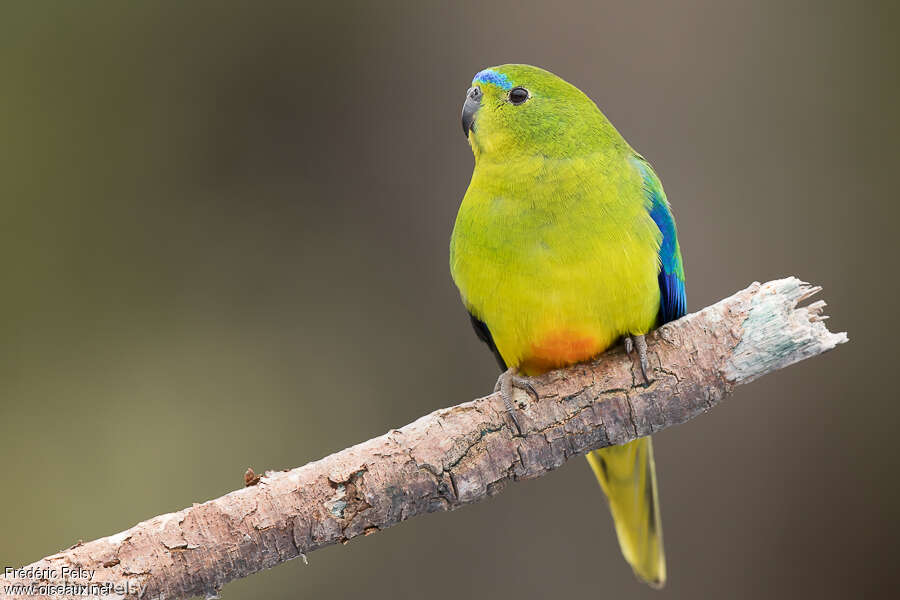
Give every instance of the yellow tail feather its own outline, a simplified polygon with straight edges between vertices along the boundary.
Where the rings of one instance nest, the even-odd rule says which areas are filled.
[[[666,571],[655,470],[651,439],[646,436],[621,446],[612,446],[588,453],[586,457],[608,499],[622,553],[637,575],[652,587],[659,588],[665,583]]]

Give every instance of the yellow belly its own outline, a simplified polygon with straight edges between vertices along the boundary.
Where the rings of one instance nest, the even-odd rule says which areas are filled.
[[[531,261],[526,268],[519,269],[487,260],[472,269],[478,273],[477,282],[464,297],[469,310],[488,325],[500,354],[508,365],[518,367],[526,374],[536,374],[559,367],[587,360],[606,350],[624,334],[645,334],[654,326],[659,307],[660,297],[657,279],[656,250],[649,243],[646,250],[610,246],[592,261],[587,258],[564,265],[551,261]],[[607,260],[611,254],[616,255],[615,260]]]

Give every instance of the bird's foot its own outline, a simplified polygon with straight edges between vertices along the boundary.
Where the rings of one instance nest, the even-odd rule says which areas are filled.
[[[636,347],[642,374],[647,384],[652,383],[654,380],[647,356],[647,345],[644,335],[633,335],[625,337],[625,352],[630,355]]]
[[[506,410],[514,424],[518,434],[523,436],[523,432],[516,415],[517,409],[513,396],[513,390],[517,388],[525,391],[533,396],[536,401],[540,398],[539,397],[529,378],[519,375],[517,368],[510,368],[502,374],[498,379],[494,389],[495,392],[500,391]]]

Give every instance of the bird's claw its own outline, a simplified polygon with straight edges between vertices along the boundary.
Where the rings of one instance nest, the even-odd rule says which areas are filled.
[[[633,335],[625,337],[625,352],[630,355],[636,347],[640,364],[642,374],[646,383],[648,384],[653,382],[652,370],[649,364],[647,353],[647,345],[644,335]]]
[[[518,371],[514,368],[510,368],[499,377],[495,386],[495,392],[500,391],[501,395],[506,411],[509,415],[519,435],[523,435],[523,431],[516,415],[517,410],[516,405],[513,399],[513,391],[515,388],[522,389],[532,396],[537,401],[540,397],[528,378],[518,375]]]

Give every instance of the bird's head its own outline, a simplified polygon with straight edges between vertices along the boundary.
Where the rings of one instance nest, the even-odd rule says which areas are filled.
[[[476,160],[485,159],[507,160],[515,157],[540,155],[552,158],[563,158],[582,155],[594,151],[604,143],[625,144],[622,139],[590,98],[574,86],[546,70],[528,65],[508,64],[485,69],[476,74],[466,95],[462,111],[462,127],[475,155]]]

